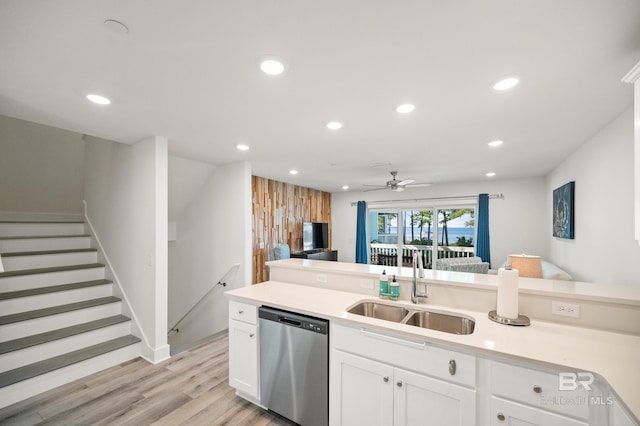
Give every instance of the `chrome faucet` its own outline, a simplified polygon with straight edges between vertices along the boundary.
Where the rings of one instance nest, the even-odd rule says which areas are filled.
[[[412,260],[413,271],[411,291],[411,299],[412,303],[417,304],[419,303],[419,298],[428,298],[427,290],[425,285],[425,289],[424,293],[417,293],[417,277],[424,278],[424,270],[422,258],[421,254],[418,253],[418,250],[415,250],[413,254],[413,262]]]

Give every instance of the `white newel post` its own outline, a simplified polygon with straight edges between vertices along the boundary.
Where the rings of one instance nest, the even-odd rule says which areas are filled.
[[[634,194],[635,216],[635,238],[640,245],[640,62],[638,62],[622,80],[624,82],[634,84],[634,169]]]

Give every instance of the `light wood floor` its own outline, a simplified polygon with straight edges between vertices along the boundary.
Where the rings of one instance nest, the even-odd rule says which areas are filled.
[[[19,425],[174,425],[288,425],[291,424],[264,410],[236,396],[234,389],[228,386],[228,335],[224,333],[203,344],[174,356],[167,361],[154,365],[140,359],[131,361],[57,388],[0,410],[0,424]]]

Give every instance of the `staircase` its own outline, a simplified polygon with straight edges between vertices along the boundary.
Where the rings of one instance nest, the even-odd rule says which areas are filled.
[[[4,269],[0,274],[0,408],[93,373],[137,357],[140,353],[140,339],[131,334],[131,320],[121,314],[121,300],[113,295],[113,283],[105,278],[105,265],[98,263],[97,250],[91,247],[91,237],[86,234],[84,222],[13,222],[0,222],[0,256]]]

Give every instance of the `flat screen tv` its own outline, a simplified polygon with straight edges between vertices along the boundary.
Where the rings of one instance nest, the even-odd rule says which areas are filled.
[[[303,251],[323,249],[328,248],[328,223],[310,222],[303,222]]]

